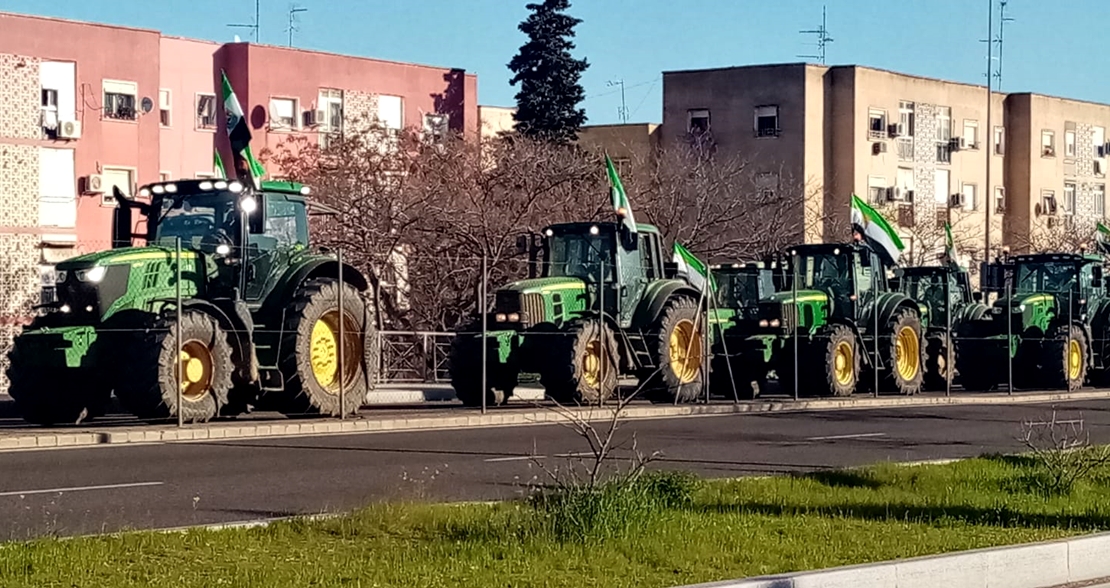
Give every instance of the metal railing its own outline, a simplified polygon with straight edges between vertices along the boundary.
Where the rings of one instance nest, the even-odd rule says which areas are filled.
[[[381,353],[380,368],[377,378],[379,383],[438,383],[451,381],[448,371],[448,361],[451,343],[456,333],[450,332],[420,331],[379,331],[378,336]]]

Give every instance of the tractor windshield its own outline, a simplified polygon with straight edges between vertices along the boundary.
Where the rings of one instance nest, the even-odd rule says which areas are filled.
[[[851,257],[845,254],[820,253],[800,256],[798,260],[798,288],[833,292],[838,293],[851,293],[853,289],[851,278],[852,272]]]
[[[236,206],[237,195],[228,191],[193,194],[183,197],[176,197],[167,196],[162,199],[161,208],[158,212],[160,220],[155,230],[155,242],[160,245],[172,246],[178,236],[184,246],[196,249],[205,237],[215,236],[222,229],[232,241],[238,235],[239,217]]]
[[[589,282],[596,282],[601,278],[602,264],[604,264],[604,281],[612,281],[615,275],[613,264],[614,234],[603,231],[596,235],[579,232],[557,232],[547,238],[544,276],[551,277],[577,277]]]
[[[901,292],[914,300],[924,303],[935,312],[945,308],[945,279],[948,278],[949,297],[952,304],[958,304],[963,298],[961,287],[956,278],[955,274],[949,272],[940,271],[925,273],[909,273],[901,278]]]
[[[744,272],[721,271],[714,275],[718,285],[717,294],[717,303],[720,308],[739,308],[747,306],[753,306],[763,297],[775,291],[770,271]]]
[[[1015,292],[1020,293],[1064,293],[1073,291],[1077,287],[1078,267],[1076,263],[1055,261],[1056,262],[1018,262],[1016,269],[1016,281]]]

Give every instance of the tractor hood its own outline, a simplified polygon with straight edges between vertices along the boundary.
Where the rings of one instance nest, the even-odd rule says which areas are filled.
[[[829,298],[827,293],[815,290],[800,290],[794,291],[777,292],[763,299],[758,306],[759,328],[790,329],[790,322],[795,316],[794,310],[786,308],[795,304],[817,307],[821,310],[811,313],[803,313],[813,316],[825,316]]]
[[[1005,310],[1009,309],[1010,313],[1014,314],[1028,312],[1034,307],[1051,308],[1057,306],[1056,295],[1048,293],[1028,293],[1026,294],[1015,294],[1010,297],[1001,297],[994,302],[992,309],[992,314],[1005,314]]]
[[[174,250],[160,247],[134,247],[107,250],[75,257],[59,263],[55,268],[56,306],[59,311],[71,315],[75,321],[94,322],[106,320],[120,311],[129,309],[152,311],[156,301],[174,298],[176,294]],[[181,293],[183,297],[192,297],[201,293],[205,271],[197,272],[201,256],[197,252],[186,250],[180,253],[184,261]]]
[[[584,280],[573,277],[548,277],[522,280],[505,285],[497,291],[493,319],[494,324],[499,328],[527,328],[543,323],[561,324],[572,313],[585,309],[587,288]]]

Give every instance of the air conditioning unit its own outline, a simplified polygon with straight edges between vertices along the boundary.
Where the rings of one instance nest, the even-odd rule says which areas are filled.
[[[965,199],[963,193],[955,193],[950,196],[950,207],[961,207],[965,205]]]
[[[967,143],[966,138],[962,137],[958,137],[958,148],[962,150],[970,148],[972,146]]]
[[[1046,219],[1046,227],[1052,229],[1050,228],[1055,228],[1057,224],[1057,219],[1051,216]]]
[[[904,134],[902,124],[898,123],[888,125],[888,135],[892,138],[896,138]]]
[[[85,179],[83,190],[84,193],[91,194],[104,194],[104,187],[103,176],[99,174],[90,174]]]
[[[964,140],[961,136],[960,138],[953,138],[949,140],[948,145],[950,151],[958,151],[964,147]]]
[[[302,111],[302,126],[307,127],[315,126],[317,123],[317,111],[313,110]]]
[[[1103,162],[1098,160],[1093,161],[1094,175],[1104,175],[1105,172],[1103,168]]]
[[[904,201],[910,203],[914,203],[915,191],[911,189],[904,190],[903,197]]]
[[[898,196],[898,189],[894,187],[887,187],[885,190],[885,199],[888,201],[895,201]]]
[[[77,121],[61,121],[58,125],[58,137],[60,138],[73,140],[74,139],[79,139],[81,135],[81,123]]]
[[[872,146],[872,153],[875,155],[887,152],[888,148],[886,142],[875,142]]]

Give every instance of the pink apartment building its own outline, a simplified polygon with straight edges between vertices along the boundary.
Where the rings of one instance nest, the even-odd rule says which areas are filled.
[[[430,134],[450,130],[478,137],[477,77],[464,71],[247,43],[226,44],[164,36],[157,31],[5,13],[0,13],[0,350],[28,317],[44,286],[53,284],[53,264],[70,256],[109,247],[114,185],[131,195],[138,185],[162,179],[213,175],[213,151],[218,149],[230,166],[219,80],[221,70],[226,71],[251,126],[255,153],[298,133],[325,138],[355,121],[373,120],[391,130],[417,126]]]

